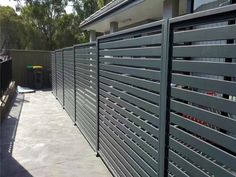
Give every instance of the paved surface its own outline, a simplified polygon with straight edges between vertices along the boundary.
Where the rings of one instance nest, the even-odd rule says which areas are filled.
[[[1,165],[2,177],[85,177],[111,177],[110,173],[105,166],[100,158],[97,158],[78,128],[74,126],[71,120],[66,113],[61,107],[52,94],[48,91],[37,91],[39,92],[22,95],[17,95],[16,99],[8,117],[3,123],[1,129]]]

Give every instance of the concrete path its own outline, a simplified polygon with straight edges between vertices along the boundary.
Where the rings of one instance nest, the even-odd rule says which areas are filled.
[[[4,120],[1,129],[1,167],[2,177],[82,177],[112,177],[100,158],[97,158],[87,142],[76,126],[74,126],[71,120],[58,102],[49,91],[37,91],[39,92],[22,95],[17,95],[16,99],[7,119]]]

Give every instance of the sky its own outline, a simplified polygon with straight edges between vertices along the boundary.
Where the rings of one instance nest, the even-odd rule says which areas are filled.
[[[17,2],[13,0],[0,0],[0,5],[3,6],[9,6],[15,9],[17,4]],[[69,4],[66,8],[66,12],[68,13],[72,13],[72,7],[70,3]],[[22,5],[24,5],[23,3]]]

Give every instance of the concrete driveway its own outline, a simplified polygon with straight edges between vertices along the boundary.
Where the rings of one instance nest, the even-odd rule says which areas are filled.
[[[67,114],[61,107],[50,91],[36,91],[38,92],[22,95],[17,95],[14,103],[8,117],[3,122],[1,126],[1,173],[3,177],[84,177],[111,177],[111,174],[103,163],[101,159],[96,157],[94,152],[89,145],[80,132],[77,127],[75,127]]]

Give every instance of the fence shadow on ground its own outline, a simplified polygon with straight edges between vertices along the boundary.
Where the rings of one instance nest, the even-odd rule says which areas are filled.
[[[1,164],[0,177],[32,177],[32,176],[22,165],[17,162],[17,160],[12,157],[17,130],[20,119],[21,111],[23,106],[24,100],[24,95],[18,94],[16,94],[11,104],[11,108],[7,116],[3,121],[1,125],[0,133],[0,140],[1,144],[0,152]]]

